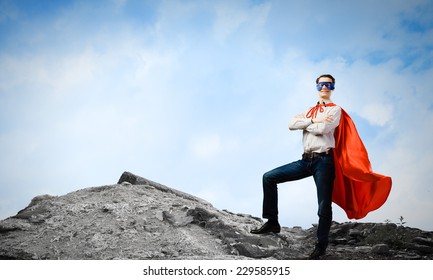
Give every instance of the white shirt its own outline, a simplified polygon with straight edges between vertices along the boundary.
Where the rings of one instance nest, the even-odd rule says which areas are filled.
[[[337,106],[322,106],[323,112],[319,110],[316,117],[313,116],[312,118],[322,118],[330,114],[333,118],[333,122],[319,123],[311,123],[311,117],[307,119],[306,114],[310,109],[301,114],[294,117],[289,121],[289,130],[303,130],[303,140],[304,152],[316,152],[318,153],[325,152],[332,148],[335,148],[335,141],[334,134],[335,128],[339,125],[340,121],[341,113],[341,107]]]

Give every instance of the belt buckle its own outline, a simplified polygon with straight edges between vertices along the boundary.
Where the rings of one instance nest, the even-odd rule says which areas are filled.
[[[304,159],[313,159],[315,156],[316,155],[312,152],[308,152],[310,153],[304,153],[303,156]]]

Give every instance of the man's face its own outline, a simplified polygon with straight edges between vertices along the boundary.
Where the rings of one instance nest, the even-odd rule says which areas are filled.
[[[332,84],[332,79],[327,77],[321,77],[318,82],[319,87],[318,88],[319,97],[322,99],[327,100],[329,100],[333,91],[333,88],[332,90],[327,87],[327,86],[321,84],[324,83],[328,84],[328,83]],[[319,89],[320,87],[320,91]]]

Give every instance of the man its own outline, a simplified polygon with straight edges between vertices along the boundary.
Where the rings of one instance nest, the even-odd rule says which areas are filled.
[[[254,234],[260,234],[272,232],[279,233],[281,228],[278,219],[278,201],[277,184],[313,176],[317,188],[318,210],[319,221],[317,231],[317,241],[314,251],[310,254],[310,259],[318,259],[325,254],[328,243],[328,236],[332,221],[332,195],[335,175],[335,171],[333,150],[335,146],[334,130],[339,126],[342,109],[331,102],[331,96],[335,87],[335,78],[327,73],[315,79],[318,93],[318,101],[316,106],[301,114],[297,115],[289,121],[289,130],[303,130],[303,140],[304,152],[300,160],[282,166],[265,173],[263,176],[263,218],[269,219],[261,228],[250,230]]]

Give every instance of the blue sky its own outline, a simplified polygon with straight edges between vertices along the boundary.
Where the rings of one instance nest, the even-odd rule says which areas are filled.
[[[323,1],[79,1],[0,1],[0,172],[0,219],[10,216],[26,206],[34,196],[42,194],[61,195],[83,188],[115,183],[125,170],[205,199],[220,209],[261,216],[262,192],[261,179],[264,172],[300,158],[302,152],[301,133],[287,130],[288,119],[316,103],[315,79],[319,74],[332,73],[337,81],[332,99],[351,115],[367,148],[374,171],[393,177],[393,188],[386,204],[360,221],[365,222],[398,222],[401,215],[408,226],[433,230],[432,151],[433,96],[430,92],[433,76],[433,2],[425,0],[353,1],[330,0],[324,6]],[[282,225],[308,227],[317,222],[315,187],[312,178],[279,185],[280,217]],[[349,222],[342,209],[334,205],[334,221]]]

